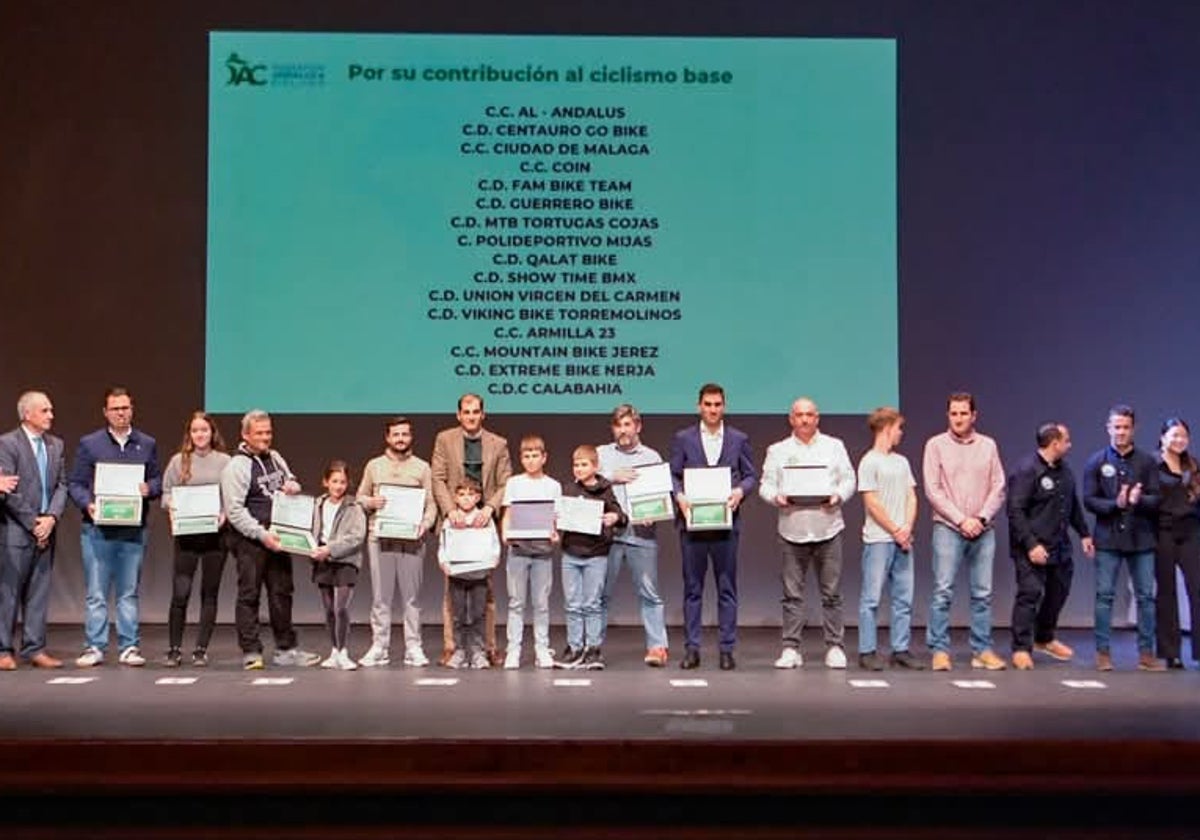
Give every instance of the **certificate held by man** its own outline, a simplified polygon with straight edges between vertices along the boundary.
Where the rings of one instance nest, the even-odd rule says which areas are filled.
[[[180,536],[196,534],[215,533],[219,530],[221,511],[220,487],[216,483],[203,485],[180,485],[172,489],[170,502],[171,516],[171,531],[173,536]]]
[[[684,468],[684,495],[688,504],[687,529],[691,531],[702,530],[727,530],[732,528],[732,512],[729,507],[729,498],[732,493],[732,474],[730,466]]]
[[[800,506],[816,507],[828,502],[834,491],[829,465],[812,464],[810,465],[786,465],[782,467],[779,482],[781,495],[786,496],[789,504]]]
[[[614,489],[619,489],[618,498],[633,524],[646,524],[674,519],[674,506],[672,500],[672,482],[669,463],[656,463],[636,467],[636,477],[631,481],[623,485],[614,485]]]
[[[145,482],[145,464],[137,464],[113,462],[96,462],[95,469],[93,491],[95,510],[93,521],[98,525],[140,526],[142,522],[144,502],[140,486]]]
[[[376,491],[384,500],[384,505],[377,513],[375,519],[375,537],[382,539],[394,539],[415,540],[419,536],[426,499],[426,492],[424,488],[381,483]]]
[[[310,557],[317,548],[317,541],[313,532],[315,509],[315,497],[303,494],[289,495],[277,491],[272,497],[271,524],[269,530],[278,537],[283,551]]]

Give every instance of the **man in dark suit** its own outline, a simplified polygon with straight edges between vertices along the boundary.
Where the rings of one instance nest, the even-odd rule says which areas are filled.
[[[0,437],[0,475],[17,477],[17,483],[0,498],[0,671],[16,670],[14,639],[18,610],[23,615],[20,657],[37,667],[59,668],[63,663],[45,651],[46,625],[55,541],[55,527],[67,505],[67,489],[63,441],[49,433],[53,420],[53,406],[45,393],[30,391],[21,395],[18,401],[20,427]]]
[[[676,500],[681,513],[680,532],[684,588],[685,653],[680,665],[685,669],[696,669],[700,664],[701,619],[704,581],[711,558],[718,596],[720,668],[731,671],[735,666],[733,652],[736,642],[737,606],[737,550],[740,524],[739,509],[742,500],[753,491],[757,476],[753,463],[748,435],[724,423],[725,395],[721,385],[709,383],[700,388],[699,404],[700,423],[681,430],[672,439],[670,461]],[[732,491],[725,502],[730,510],[731,528],[716,530],[688,530],[690,502],[683,493],[685,468],[722,466],[731,468]]]

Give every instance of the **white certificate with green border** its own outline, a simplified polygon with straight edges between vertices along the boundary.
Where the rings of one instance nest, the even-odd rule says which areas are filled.
[[[316,500],[313,496],[304,494],[288,495],[277,491],[272,497],[271,525],[269,530],[279,538],[283,550],[293,554],[310,555],[318,548],[316,538],[312,531],[314,521]]]
[[[220,487],[216,484],[204,484],[200,485],[182,485],[172,488],[170,502],[172,536],[180,536],[195,534],[216,533],[219,529],[221,509]]]
[[[674,519],[674,505],[672,499],[673,487],[669,464],[661,462],[634,467],[637,476],[631,481],[623,485],[617,485],[622,489],[621,497],[622,506],[633,524],[646,524]]]
[[[388,484],[380,484],[376,491],[385,501],[384,507],[378,510],[375,517],[374,535],[378,538],[415,540],[418,536],[425,509],[426,493],[425,488]]]
[[[144,502],[140,486],[145,481],[145,464],[138,464],[114,462],[96,462],[93,483],[93,492],[95,508],[94,522],[99,525],[141,526]]]
[[[727,503],[732,491],[732,475],[730,466],[684,469],[684,495],[689,505],[686,527],[690,530],[727,530],[732,528],[732,513]]]

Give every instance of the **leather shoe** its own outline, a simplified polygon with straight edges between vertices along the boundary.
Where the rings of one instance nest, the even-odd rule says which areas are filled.
[[[58,669],[63,667],[63,662],[44,651],[40,651],[28,660],[34,667],[48,669]]]
[[[726,671],[735,669],[736,665],[732,651],[724,651],[720,653],[719,664],[719,668]]]
[[[0,655],[0,671],[15,671],[17,668],[17,663],[14,657],[10,654]]]
[[[698,668],[700,664],[700,658],[698,650],[692,649],[688,649],[680,663],[680,667],[685,670],[689,670]]]

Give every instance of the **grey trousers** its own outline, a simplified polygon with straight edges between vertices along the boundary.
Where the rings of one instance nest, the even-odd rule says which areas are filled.
[[[844,626],[840,578],[842,567],[842,533],[827,540],[807,543],[796,543],[780,538],[782,561],[782,645],[800,650],[805,618],[804,600],[807,575],[810,566],[814,566],[819,585],[822,603],[824,640],[827,647],[843,646]]]
[[[369,537],[367,543],[368,562],[372,589],[372,604],[370,614],[373,646],[389,651],[392,625],[392,608],[395,591],[399,589],[406,650],[421,648],[421,628],[419,604],[419,594],[423,576],[424,542]]]

